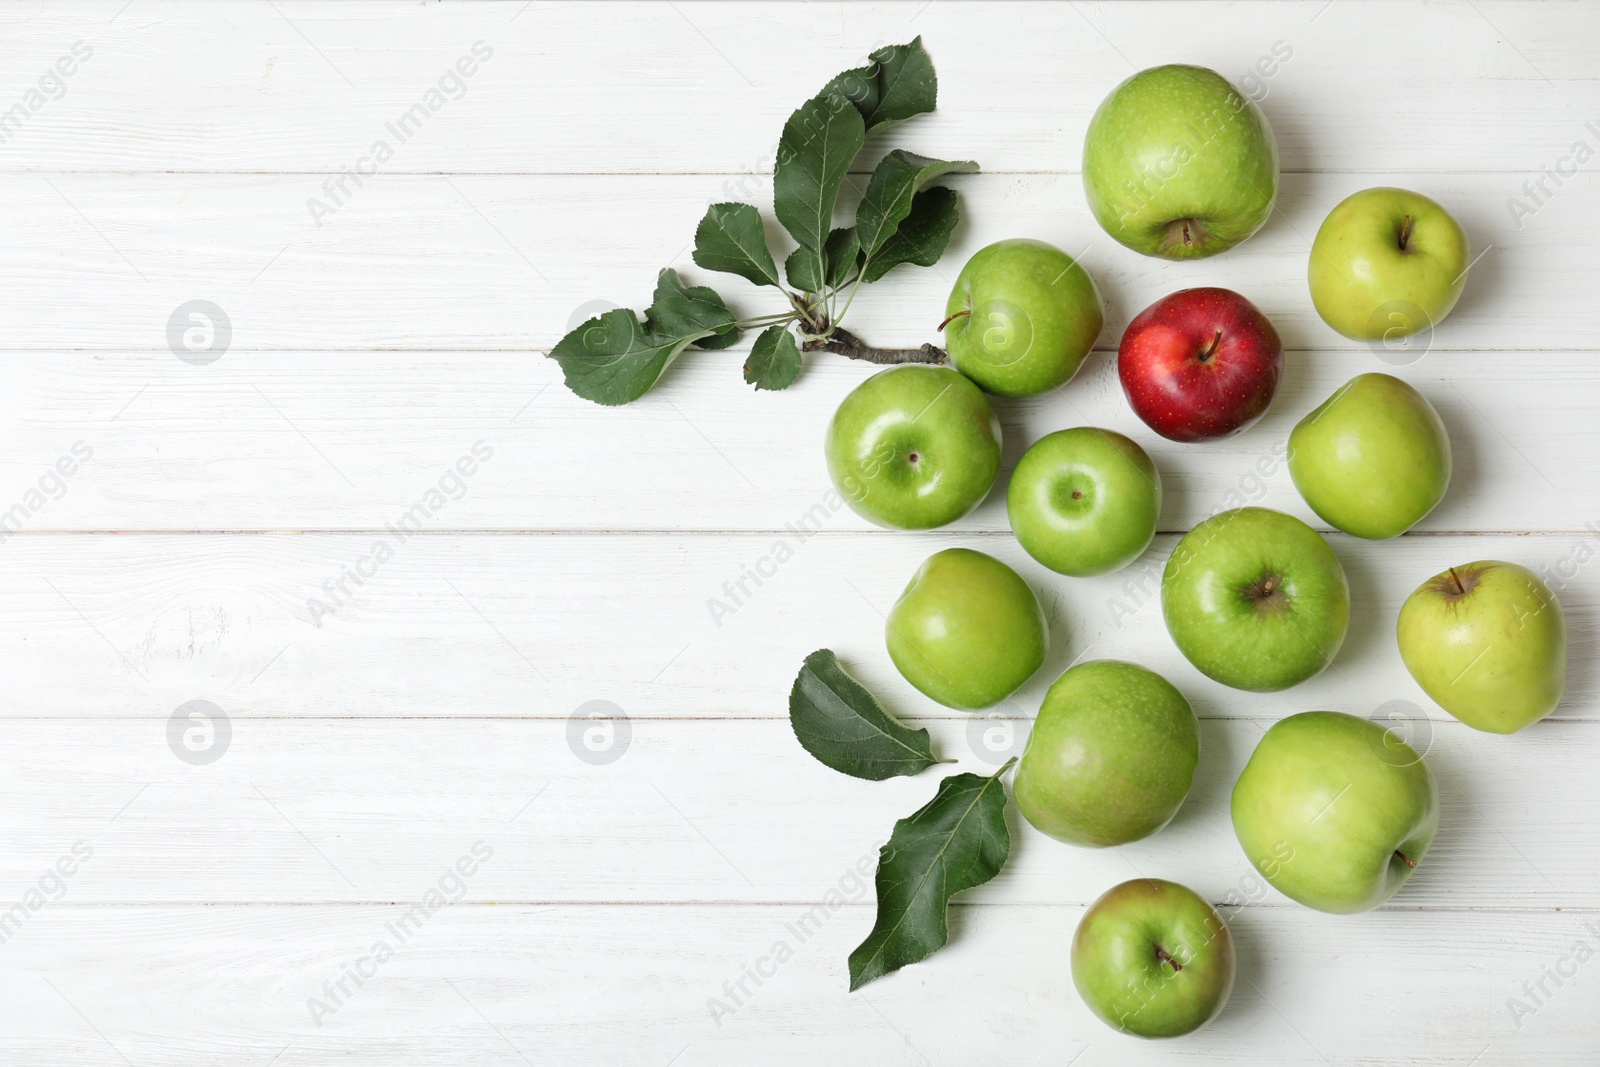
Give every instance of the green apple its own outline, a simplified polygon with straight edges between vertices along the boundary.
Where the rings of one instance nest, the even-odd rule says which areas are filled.
[[[1000,468],[1001,426],[986,396],[968,378],[948,368],[914,364],[891,368],[873,375],[846,396],[826,429],[826,459],[833,484],[856,513],[881,526],[903,529],[925,529],[945,525],[970,513],[988,493]]]
[[[1092,116],[1084,141],[1083,180],[1090,208],[1108,235],[1139,253],[1171,259],[1196,259],[1220,253],[1247,239],[1265,223],[1274,207],[1279,181],[1278,153],[1271,129],[1262,111],[1216,71],[1189,65],[1168,65],[1144,70],[1118,85]]]
[[[947,303],[945,325],[950,363],[990,393],[1009,397],[1030,396],[1054,389],[1074,377],[1105,323],[1103,303],[1093,280],[1072,257],[1043,241],[1014,239],[993,243],[973,254],[958,276]]]
[[[1177,544],[1164,570],[1161,591],[1164,620],[1177,647],[1200,672],[1228,686],[1253,691],[1283,690],[1317,675],[1329,664],[1343,642],[1349,619],[1349,587],[1338,559],[1322,537],[1299,519],[1273,510],[1249,507],[1218,513],[1195,527]]]
[[[1033,444],[1019,462],[1008,485],[1007,506],[1011,526],[1023,548],[1037,561],[1058,573],[1080,577],[1102,574],[1122,568],[1142,554],[1154,536],[1161,510],[1162,492],[1160,475],[1144,448],[1120,433],[1091,427],[1081,427],[1053,432]]]
[[[1199,757],[1198,722],[1186,698],[1161,676],[1137,664],[1107,660],[1081,663],[1060,676],[1046,694],[1015,776],[1012,792],[1023,815],[1039,830],[1067,843],[1094,848],[1118,845],[1153,835],[1171,820],[1189,792]]]
[[[1010,695],[1042,665],[1048,648],[1047,621],[1035,595],[1026,582],[1005,563],[978,551],[955,547],[936,553],[923,562],[888,614],[885,639],[892,662],[909,682],[932,699],[949,707],[971,711],[988,707]]]
[[[1502,734],[1513,733],[1551,713],[1561,701],[1567,673],[1567,634],[1563,611],[1555,595],[1535,573],[1519,565],[1497,561],[1480,561],[1454,567],[1427,580],[1407,598],[1400,612],[1397,631],[1400,654],[1411,675],[1439,706],[1473,729]]]
[[[1350,380],[1295,426],[1288,441],[1288,467],[1297,489],[1319,517],[1341,531],[1369,539],[1392,538],[1411,528],[1441,501],[1449,484],[1452,468],[1450,442],[1445,426],[1428,400],[1409,384],[1383,373],[1365,373]]]
[[[1231,933],[1215,909],[1191,889],[1169,881],[1141,878],[1114,886],[1092,904],[1078,925],[1072,944],[1071,963],[1074,985],[1089,1008],[1113,1029],[1145,1038],[1169,1038],[1193,1032],[1215,1018],[1227,1001],[1235,978],[1236,958]]]
[[[1249,861],[1277,890],[1310,908],[1340,914],[1364,911],[1384,903],[1399,889],[1425,855],[1439,824],[1439,803],[1435,778],[1420,754],[1377,723],[1329,710],[1296,714],[1273,724],[1259,743],[1233,789],[1231,808],[1234,830]]]
[[[1338,204],[1324,220],[1314,240],[1308,266],[1308,281],[1313,302],[1322,319],[1337,332],[1355,340],[1392,341],[1434,326],[1454,307],[1464,288],[1469,259],[1469,242],[1462,228],[1450,214],[1431,198],[1401,188],[1377,187],[1355,193]]]

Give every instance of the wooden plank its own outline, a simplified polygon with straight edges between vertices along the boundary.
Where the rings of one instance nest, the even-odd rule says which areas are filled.
[[[1585,4],[1408,5],[1386,8],[1382,32],[1374,32],[1366,3],[1321,7],[1263,3],[1046,5],[925,2],[731,7],[714,3],[608,6],[509,0],[443,5],[319,0],[232,6],[220,18],[207,6],[152,0],[73,0],[44,8],[19,4],[3,14],[8,108],[81,39],[93,53],[58,89],[53,83],[5,144],[4,166],[29,170],[338,171],[368,157],[381,173],[764,171],[785,117],[839,71],[859,65],[874,46],[923,36],[939,70],[941,111],[883,142],[975,157],[994,170],[1072,172],[1080,165],[1082,132],[1099,100],[1136,69],[1174,61],[1209,64],[1263,99],[1288,170],[1388,171],[1402,158],[1418,170],[1484,169],[1530,175],[1565,152],[1594,114],[1591,77],[1597,30]],[[477,41],[490,56],[452,78]],[[426,121],[391,130],[418,103]],[[172,62],[172,41],[205,40]],[[381,139],[393,154],[379,164],[371,149]]]
[[[0,208],[12,222],[0,258],[0,314],[8,324],[3,349],[96,349],[118,357],[130,349],[169,353],[168,320],[193,299],[212,301],[229,320],[231,349],[547,349],[602,302],[644,307],[659,269],[676,265],[698,282],[714,281],[740,315],[776,310],[754,285],[694,267],[690,254],[694,230],[708,203],[730,197],[718,176],[391,176],[365,187],[319,228],[304,207],[323,179],[313,175],[76,174],[10,175],[0,179]],[[1020,235],[1047,240],[1082,258],[1107,298],[1109,322],[1099,344],[1113,350],[1127,321],[1153,300],[1184,286],[1221,285],[1245,293],[1273,319],[1289,349],[1346,353],[1382,367],[1366,344],[1343,339],[1315,316],[1304,276],[1311,240],[1328,211],[1347,194],[1376,185],[1399,185],[1430,194],[1457,214],[1480,255],[1460,305],[1430,337],[1438,349],[1587,350],[1594,346],[1594,307],[1584,279],[1589,260],[1572,238],[1600,208],[1600,185],[1574,180],[1531,216],[1514,216],[1505,203],[1520,194],[1517,174],[1405,171],[1284,175],[1278,211],[1260,233],[1229,255],[1185,265],[1144,257],[1113,242],[1090,217],[1077,176],[979,174],[950,180],[961,191],[963,218],[943,261],[932,268],[901,267],[861,295],[847,321],[866,338],[884,345],[930,342],[961,263],[987,243]],[[772,186],[764,180],[733,194],[765,204]],[[738,365],[744,356],[723,352],[694,361]],[[773,231],[780,258],[791,247]],[[219,363],[191,369],[197,381]],[[861,180],[842,208],[852,212]]]
[[[13,537],[0,578],[0,655],[10,668],[0,715],[164,718],[188,699],[209,698],[233,715],[306,716],[473,715],[564,718],[587,700],[608,699],[636,718],[779,716],[804,654],[833,647],[867,685],[905,716],[944,713],[898,677],[883,651],[883,616],[926,553],[954,545],[972,546],[1007,561],[1032,582],[1052,620],[1052,647],[1045,666],[1002,710],[1030,717],[1054,677],[1078,657],[1133,659],[1167,675],[1206,716],[1265,716],[1322,706],[1365,713],[1392,698],[1432,707],[1400,663],[1392,632],[1401,603],[1417,584],[1451,564],[1500,557],[1541,570],[1559,588],[1571,629],[1571,673],[1562,718],[1593,718],[1597,709],[1594,542],[1566,536],[1405,537],[1386,544],[1331,538],[1351,581],[1353,605],[1351,633],[1329,671],[1285,694],[1248,694],[1201,677],[1171,645],[1158,606],[1159,570],[1176,539],[1164,537],[1127,571],[1092,579],[1064,579],[1032,563],[1011,538],[941,534],[869,537],[822,534],[790,542],[785,560],[773,535],[636,536],[278,535]],[[757,586],[744,570],[770,572]],[[360,586],[344,575],[371,572]]]
[[[603,908],[453,907],[438,911],[381,965],[371,953],[406,909],[363,907],[84,908],[53,904],[3,950],[11,962],[0,982],[12,1010],[0,1046],[9,1061],[45,1067],[182,1067],[198,1060],[303,1067],[324,1064],[746,1064],[759,1060],[898,1064],[1076,1062],[1082,1067],[1247,1061],[1309,1067],[1351,1061],[1426,1065],[1592,1064],[1594,1043],[1591,962],[1572,974],[1574,943],[1595,944],[1591,914],[1504,912],[1380,912],[1354,918],[1298,910],[1245,908],[1230,920],[1241,959],[1235,993],[1215,1024],[1182,1040],[1148,1043],[1116,1035],[1091,1016],[1072,988],[1066,953],[1081,911],[1078,907],[970,907],[957,910],[954,943],[936,957],[849,995],[843,959],[871,925],[869,909],[852,905],[808,926],[805,942],[790,930],[806,920],[802,909],[733,907]],[[316,1024],[307,1003],[357,964],[371,976]],[[1542,979],[1550,994],[1519,1029],[1506,1003]],[[1570,975],[1560,986],[1542,976],[1558,964]],[[781,941],[794,953],[779,966],[771,954]],[[732,1004],[725,981],[740,1003],[730,1016],[709,1003]],[[759,966],[768,976],[758,985],[743,975]]]
[[[495,854],[471,880],[472,901],[550,904],[676,902],[813,903],[824,899],[839,874],[859,864],[868,879],[851,890],[861,899],[893,823],[927,802],[945,772],[991,773],[1026,742],[1028,720],[928,719],[940,754],[960,763],[910,779],[870,784],[832,772],[803,752],[785,720],[681,721],[234,719],[214,738],[172,743],[165,719],[9,720],[0,725],[6,803],[0,807],[0,882],[17,898],[78,841],[92,854],[68,880],[73,904],[410,902],[472,842],[482,838]],[[1586,770],[1600,757],[1600,731],[1593,722],[1548,722],[1510,739],[1480,734],[1444,718],[1396,723],[1424,751],[1440,783],[1442,830],[1422,866],[1391,906],[1401,908],[1600,908],[1600,854],[1591,820],[1570,817],[1600,800],[1600,786]],[[1296,908],[1256,876],[1235,840],[1227,811],[1231,787],[1271,718],[1204,720],[1201,763],[1193,792],[1171,827],[1143,841],[1113,850],[1083,850],[1050,840],[1010,811],[1014,856],[999,878],[970,895],[978,903],[1087,905],[1111,884],[1137,876],[1179,877],[1212,899]]]

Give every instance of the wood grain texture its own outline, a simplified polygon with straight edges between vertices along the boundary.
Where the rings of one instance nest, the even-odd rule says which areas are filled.
[[[1600,577],[1595,268],[1585,235],[1600,207],[1593,162],[1551,178],[1580,142],[1600,148],[1600,13],[1584,1],[838,4],[87,0],[0,3],[0,655],[7,681],[0,701],[0,1062],[44,1066],[873,1063],[1593,1065],[1600,1052],[1590,951],[1599,948]],[[764,306],[745,283],[693,267],[688,242],[708,202],[769,199],[775,135],[794,106],[874,47],[921,33],[939,69],[941,109],[874,144],[979,160],[985,173],[956,178],[964,218],[941,265],[897,270],[856,302],[849,325],[877,343],[928,342],[960,262],[993,239],[1034,235],[1082,257],[1108,300],[1107,329],[1079,378],[1048,397],[1001,403],[1007,474],[1031,439],[1072,424],[1109,425],[1147,445],[1166,480],[1162,537],[1125,573],[1071,581],[1033,565],[1010,536],[998,494],[955,528],[919,535],[874,530],[830,502],[819,442],[829,414],[870,368],[814,357],[792,391],[754,397],[738,378],[744,349],[685,356],[640,403],[610,411],[573,398],[543,351],[599,307],[643,305],[662,266],[719,286],[741,313]],[[844,959],[873,921],[862,880],[893,821],[931,796],[939,775],[865,784],[820,767],[791,738],[783,699],[805,653],[823,646],[965,770],[987,770],[1019,750],[1048,681],[1079,658],[1132,658],[1171,678],[1202,716],[1203,760],[1194,793],[1169,830],[1125,848],[1090,853],[1047,840],[1012,815],[1014,862],[954,907],[948,950],[850,995]],[[1284,695],[1239,694],[1200,677],[1173,648],[1156,603],[1160,566],[1180,532],[1219,508],[1257,502],[1308,518],[1279,455],[1292,424],[1351,375],[1376,369],[1411,380],[1444,415],[1457,459],[1451,494],[1414,534],[1380,545],[1332,536],[1355,596],[1351,636],[1328,672]],[[1249,872],[1226,818],[1229,787],[1267,725],[1309,707],[1382,717],[1426,750],[1441,784],[1444,828],[1414,880],[1382,910],[1335,918],[1292,905]],[[1134,69],[1174,60],[1211,65],[1261,96],[1283,154],[1281,211],[1229,256],[1188,265],[1147,261],[1107,239],[1086,212],[1078,171],[1088,115]],[[1509,739],[1470,732],[1431,704],[1401,666],[1391,634],[1404,595],[1448,563],[1503,557],[1546,572],[1566,606],[1573,645],[1569,694],[1553,718]],[[1123,1040],[1091,1017],[1071,986],[1066,947],[1087,901],[1138,873],[1176,878],[1224,905],[1240,947],[1240,984],[1217,1024],[1178,1043]],[[1160,295],[1192,284],[1235,287],[1271,315],[1290,350],[1284,387],[1267,419],[1239,439],[1183,449],[1152,436],[1126,410],[1110,357],[1126,321]],[[1462,303],[1420,351],[1380,352],[1339,338],[1314,315],[1304,283],[1309,238],[1339,197],[1381,183],[1427,192],[1459,216],[1478,254]],[[1035,584],[1053,621],[1047,666],[991,717],[948,712],[914,693],[883,656],[881,616],[925,554],[955,544],[995,553]],[[233,333],[220,360],[192,366],[168,347],[174,309],[195,298],[219,304]],[[183,704],[214,702],[229,736],[215,762],[180,758]],[[395,151],[359,183],[347,177],[381,138]],[[63,92],[39,79],[81,42]]]

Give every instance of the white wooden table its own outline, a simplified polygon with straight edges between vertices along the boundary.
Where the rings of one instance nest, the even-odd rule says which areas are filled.
[[[1594,1064],[1600,1055],[1600,907],[1600,669],[1600,385],[1595,243],[1600,161],[1569,167],[1575,141],[1600,151],[1600,11],[1583,2],[758,5],[64,0],[0,5],[0,513],[6,516],[0,572],[0,919],[0,1062],[23,1065],[989,1063]],[[936,269],[901,268],[859,301],[853,325],[879,344],[929,341],[958,265],[992,239],[1032,235],[1081,254],[1110,306],[1101,352],[1053,398],[1000,404],[1008,469],[1031,439],[1068,424],[1110,425],[1149,447],[1169,487],[1161,538],[1130,572],[1081,582],[1045,573],[1009,537],[1000,493],[955,528],[920,534],[880,532],[842,511],[805,539],[787,532],[828,490],[819,437],[833,407],[871,368],[822,355],[787,393],[752,395],[732,353],[688,355],[638,404],[606,410],[571,396],[542,352],[600,301],[642,307],[660,266],[702,281],[687,245],[708,201],[769,198],[773,145],[789,111],[873,48],[921,33],[939,68],[941,108],[884,141],[984,166],[959,180],[964,223]],[[953,908],[950,949],[850,995],[844,958],[871,926],[874,846],[933,790],[937,774],[873,785],[832,773],[799,750],[786,723],[786,692],[804,654],[825,645],[967,770],[988,770],[1017,750],[1048,681],[1079,655],[1134,658],[1178,683],[1201,713],[1204,753],[1195,791],[1171,829],[1112,852],[1075,851],[1018,824],[1009,868]],[[1414,534],[1384,545],[1331,537],[1354,587],[1353,631],[1333,670],[1283,695],[1233,693],[1200,677],[1165,636],[1153,581],[1176,534],[1227,503],[1259,502],[1311,519],[1280,462],[1287,429],[1344,379],[1374,369],[1403,375],[1438,405],[1457,450],[1451,494]],[[1297,907],[1255,880],[1229,829],[1226,795],[1266,724],[1309,707],[1401,715],[1441,781],[1444,824],[1424,866],[1389,907],[1341,918]],[[1103,94],[1135,68],[1196,61],[1240,80],[1280,41],[1293,55],[1259,85],[1283,155],[1281,214],[1238,251],[1187,266],[1144,259],[1110,241],[1090,219],[1077,176],[1083,127]],[[1510,739],[1472,733],[1431,705],[1401,666],[1391,632],[1404,595],[1443,566],[1481,557],[1550,569],[1572,625],[1570,696],[1552,718]],[[1225,904],[1240,948],[1240,982],[1223,1017],[1193,1038],[1154,1045],[1119,1037],[1092,1018],[1071,988],[1067,944],[1086,902],[1135,873],[1172,877]],[[1339,197],[1377,183],[1414,187],[1449,206],[1482,252],[1462,302],[1418,360],[1384,360],[1316,319],[1303,281],[1309,236]],[[1275,407],[1251,433],[1206,447],[1173,447],[1137,424],[1117,390],[1110,352],[1131,314],[1164,292],[1201,283],[1241,289],[1273,317],[1292,352]],[[955,543],[980,546],[1019,567],[1045,596],[1054,622],[1051,661],[994,719],[944,712],[909,689],[883,654],[879,616],[926,553]],[[174,356],[168,318],[195,299],[221,307],[232,331],[211,363]],[[403,145],[387,129],[475,49],[474,71]],[[707,605],[787,537],[795,555],[719,621]],[[346,177],[382,138],[395,152],[358,184]],[[574,716],[597,700],[628,716],[610,730]],[[748,308],[754,290],[721,275],[718,288]],[[422,533],[384,532],[422,504]]]

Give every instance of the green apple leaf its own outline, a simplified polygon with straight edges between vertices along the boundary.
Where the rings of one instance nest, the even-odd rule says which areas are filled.
[[[704,348],[708,339],[719,345],[728,337],[738,338],[733,316],[713,290],[705,287],[686,287],[671,268],[661,271],[654,297],[643,324],[632,310],[614,309],[583,323],[563,337],[548,354],[561,365],[566,385],[578,396],[609,407],[633,401],[652,387],[670,361],[691,343],[699,342]]]
[[[876,781],[896,776],[910,776],[941,762],[933,753],[927,729],[909,729],[884,710],[871,693],[844,671],[833,651],[824,648],[807,656],[792,688],[789,701],[791,725],[803,748],[828,767],[855,777]]]
[[[777,154],[774,177],[774,211],[801,249],[787,261],[790,284],[810,293],[817,289],[803,283],[823,277],[823,252],[837,198],[850,166],[862,146],[865,134],[861,114],[838,94],[813,98],[794,112],[784,127]]]
[[[892,235],[866,265],[862,273],[863,283],[875,282],[894,267],[902,263],[930,266],[937,262],[945,250],[959,218],[956,192],[948,187],[937,186],[922,191],[914,197],[911,210]]]
[[[936,105],[937,81],[933,66],[919,35],[907,44],[884,47],[870,54],[871,65],[845,71],[831,80],[823,90],[823,95],[839,94],[849,98],[861,115],[867,132],[881,131],[917,115],[933,111]]]
[[[796,289],[806,293],[816,293],[822,289],[824,279],[822,259],[812,250],[801,247],[790,254],[785,261],[784,268],[786,277],[790,285]]]
[[[758,336],[744,365],[744,380],[759,390],[782,390],[794,383],[802,367],[802,355],[787,327],[781,324],[769,327]]]
[[[852,227],[834,229],[829,235],[824,249],[825,271],[824,281],[827,286],[836,288],[848,280],[859,264],[861,257],[861,248],[856,229]]]
[[[1000,776],[1015,762],[1013,758],[989,778],[965,772],[943,779],[933,800],[910,816],[897,822],[889,841],[882,847],[876,876],[877,908],[876,923],[864,942],[851,953],[848,961],[851,991],[874,979],[926,958],[948,942],[947,905],[952,895],[989,881],[998,873],[1009,857],[1010,837],[1004,816],[1007,798]]]
[[[710,205],[696,230],[693,257],[695,263],[705,269],[737,274],[758,285],[779,286],[780,282],[772,255],[767,245],[760,215],[754,206],[743,203],[720,203]]]
[[[949,173],[968,173],[978,170],[978,165],[972,161],[943,161],[897,149],[885,155],[873,172],[856,214],[858,241],[869,264],[911,211],[914,197],[928,182]]]

